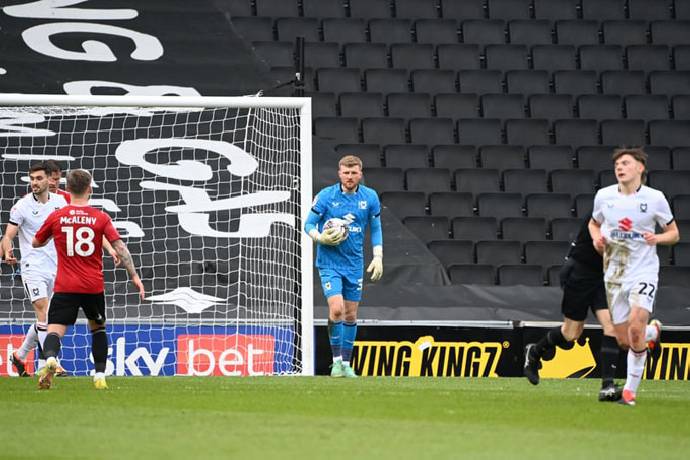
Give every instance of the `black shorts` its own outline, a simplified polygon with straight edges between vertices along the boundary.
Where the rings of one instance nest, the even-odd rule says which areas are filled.
[[[80,308],[82,308],[87,318],[101,324],[105,323],[105,305],[104,292],[96,294],[74,293],[55,293],[51,299],[48,314],[48,324],[54,324],[71,325],[75,324],[78,314]]]
[[[565,317],[575,321],[584,321],[590,308],[594,313],[595,311],[608,308],[607,304],[606,293],[603,277],[603,272],[599,271],[594,271],[590,268],[570,258],[569,260],[563,267],[561,273],[561,284],[563,289],[562,308],[562,312]]]

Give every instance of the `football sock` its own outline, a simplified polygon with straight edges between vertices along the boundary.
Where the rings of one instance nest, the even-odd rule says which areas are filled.
[[[656,327],[651,325],[647,325],[645,329],[645,341],[647,341],[656,340],[658,335],[658,331]]]
[[[349,364],[350,362],[356,336],[357,328],[357,322],[348,323],[350,322],[345,322],[343,326],[343,332],[342,353],[343,361]]]
[[[96,373],[104,373],[106,368],[107,350],[108,345],[107,342],[107,336],[105,327],[101,327],[92,331],[92,352],[94,360],[94,365]]]
[[[531,357],[534,359],[540,358],[544,356],[545,352],[559,346],[564,347],[568,342],[564,339],[560,326],[548,331],[546,335],[540,339],[532,349]]]
[[[333,359],[334,362],[341,359],[342,353],[343,322],[341,321],[333,321],[329,319],[328,322],[328,330],[329,338]]]
[[[36,328],[36,324],[32,324],[26,333],[24,340],[21,346],[17,351],[17,354],[20,359],[24,360],[30,351],[33,350],[38,342],[38,336]]]
[[[600,353],[601,363],[602,388],[613,385],[615,376],[619,353],[619,348],[615,337],[603,335],[602,337]]]
[[[627,377],[624,389],[636,393],[641,380],[645,365],[647,354],[647,350],[645,349],[641,351],[636,351],[631,348],[628,350],[627,363]]]
[[[60,352],[61,344],[60,337],[55,333],[49,333],[45,338],[43,350],[44,350],[44,355],[46,359],[52,357],[57,358]]]

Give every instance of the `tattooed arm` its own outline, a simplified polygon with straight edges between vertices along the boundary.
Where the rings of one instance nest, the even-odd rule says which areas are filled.
[[[139,290],[140,298],[144,301],[145,294],[144,287],[136,271],[132,257],[128,249],[121,239],[111,242],[113,248],[117,253],[120,259],[121,263],[127,271],[132,282]]]

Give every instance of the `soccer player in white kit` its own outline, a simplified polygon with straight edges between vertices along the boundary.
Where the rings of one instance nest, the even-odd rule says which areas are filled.
[[[672,245],[679,241],[679,233],[668,202],[661,191],[643,185],[646,174],[646,153],[639,148],[624,149],[614,151],[613,160],[617,183],[599,190],[595,196],[592,218],[589,227],[594,246],[604,257],[604,276],[608,303],[619,344],[629,346],[627,361],[627,377],[620,403],[628,405],[635,405],[637,390],[644,370],[647,353],[647,342],[659,341],[660,323],[656,322],[657,328],[646,328],[651,313],[658,284],[659,261],[656,250],[656,244]],[[655,230],[657,223],[662,229],[662,233],[656,235]]]
[[[38,345],[42,348],[47,332],[47,311],[53,288],[57,267],[57,256],[55,248],[52,243],[36,250],[31,245],[34,235],[52,212],[67,205],[63,196],[49,192],[50,178],[43,163],[39,163],[32,166],[29,171],[31,192],[18,200],[11,210],[9,220],[2,243],[2,251],[6,263],[15,266],[18,262],[13,252],[13,240],[18,234],[21,257],[21,276],[26,293],[33,305],[37,320],[35,324],[30,327],[20,348],[12,353],[10,359],[20,376],[28,376],[25,360],[28,353]],[[39,369],[44,364],[43,360],[39,360]]]

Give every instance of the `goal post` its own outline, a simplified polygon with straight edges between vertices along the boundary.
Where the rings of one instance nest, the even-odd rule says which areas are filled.
[[[53,159],[66,171],[79,167],[94,174],[92,205],[107,211],[131,252],[148,293],[142,302],[128,283],[126,270],[116,269],[106,254],[104,258],[106,309],[109,334],[108,372],[117,375],[215,375],[314,374],[313,280],[312,241],[301,229],[312,203],[311,106],[310,98],[272,97],[96,96],[0,94],[0,222],[3,232],[13,203],[28,192],[27,173],[32,162]],[[8,354],[20,346],[25,329],[35,321],[33,310],[23,291],[20,274],[3,264],[0,286],[0,375],[12,374]],[[68,371],[81,376],[92,370],[89,335],[82,317],[63,342],[62,364]]]

